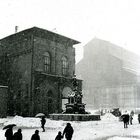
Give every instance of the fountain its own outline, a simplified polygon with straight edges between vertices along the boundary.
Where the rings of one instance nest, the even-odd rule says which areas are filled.
[[[78,82],[76,78],[76,76],[75,76],[72,81],[72,83],[73,87],[72,92],[69,93],[68,98],[68,103],[65,104],[65,108],[67,108],[62,113],[56,114],[50,114],[50,118],[54,120],[58,120],[73,121],[85,121],[96,120],[100,120],[100,115],[96,115],[90,114],[91,113],[85,111],[85,105],[87,104],[82,103],[82,97],[83,99],[82,91],[79,91],[78,88]]]
[[[62,113],[67,114],[83,114],[87,113],[85,111],[85,105],[86,104],[82,103],[82,96],[83,98],[82,92],[78,90],[78,84],[76,79],[74,76],[73,81],[73,90],[68,96],[68,103],[65,104],[66,108],[65,106],[66,110]]]

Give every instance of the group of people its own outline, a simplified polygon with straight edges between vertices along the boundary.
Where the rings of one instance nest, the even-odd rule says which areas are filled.
[[[67,124],[63,132],[63,135],[61,131],[59,131],[57,136],[56,136],[55,140],[61,140],[64,136],[65,135],[66,140],[71,140],[72,138],[73,132],[74,132],[73,128],[70,123],[67,123]],[[44,115],[41,120],[41,128],[44,130],[41,132],[45,132],[45,128],[44,128],[46,121]],[[35,132],[37,138],[37,134],[40,132],[37,130]],[[37,139],[31,138],[31,140],[40,140],[40,138]]]
[[[128,124],[131,124],[132,125],[133,116],[128,114],[124,114],[126,115],[122,115],[122,117],[124,124],[124,128],[128,128]]]
[[[16,130],[18,131],[13,134],[13,130],[12,127],[10,127],[6,130],[5,134],[6,140],[22,140],[22,130],[20,129]]]
[[[128,124],[132,125],[133,118],[134,114],[132,111],[129,116],[129,114],[125,114],[121,116],[124,123],[124,128],[128,128]],[[140,114],[138,114],[138,121],[140,124]]]
[[[61,140],[64,136],[65,135],[66,140],[72,140],[72,137],[74,132],[73,128],[70,123],[67,123],[66,127],[65,127],[62,135],[61,131],[59,131],[57,136],[56,136],[55,140]]]
[[[56,135],[55,140],[62,140],[65,135],[66,140],[72,140],[72,136],[74,132],[73,128],[70,123],[67,123],[66,128],[65,126],[64,130],[62,134],[61,131],[59,131],[57,137]],[[22,140],[22,130],[20,129],[16,130],[18,131],[13,134],[13,127],[9,127],[6,131],[5,134],[6,140]],[[35,133],[31,136],[31,140],[40,140],[39,131],[40,130],[35,130]],[[40,126],[43,128],[43,132],[45,132],[45,130],[44,126]],[[42,120],[41,123],[42,125]],[[43,123],[44,125],[44,122]]]
[[[10,127],[6,130],[5,134],[6,140],[22,140],[23,136],[22,138],[22,130],[20,129],[16,130],[18,131],[13,134],[13,130],[12,127]],[[31,140],[40,140],[39,131],[40,130],[35,130],[35,133],[31,136]]]
[[[13,134],[13,127],[12,126],[8,128],[5,133],[6,140],[22,140],[22,130],[20,129],[16,130],[18,131]],[[40,140],[39,131],[40,130],[35,130],[35,133],[31,136],[31,140]],[[45,132],[45,125],[46,121],[45,116],[42,116],[41,119],[41,128],[44,130],[41,132]]]

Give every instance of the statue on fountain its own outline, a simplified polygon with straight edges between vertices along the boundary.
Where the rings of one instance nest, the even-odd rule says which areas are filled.
[[[82,91],[79,91],[78,88],[78,82],[76,78],[76,76],[72,79],[72,83],[73,87],[72,92],[69,93],[68,98],[68,103],[65,104],[66,108],[66,111],[63,113],[72,114],[86,114],[85,109],[85,105],[86,104],[82,103],[82,99],[83,95],[82,96]]]
[[[72,80],[72,91],[69,91],[68,98],[67,96],[68,100],[68,103],[65,104],[65,108],[66,108],[64,112],[57,114],[50,114],[50,116],[53,120],[57,120],[72,121],[87,121],[96,120],[100,120],[100,115],[96,114],[95,115],[85,111],[85,105],[86,104],[82,103],[83,94],[82,96],[82,91],[80,89],[79,84],[80,84],[76,78],[76,75]]]

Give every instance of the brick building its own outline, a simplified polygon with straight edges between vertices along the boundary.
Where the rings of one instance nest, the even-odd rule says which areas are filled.
[[[42,29],[35,27],[29,29],[19,32],[4,38],[0,40],[0,85],[8,85],[7,110],[7,114],[10,115],[16,114],[26,116],[32,116],[37,113],[42,112],[46,114],[61,112],[62,110],[63,102],[67,97],[68,93],[72,91],[72,78],[75,73],[75,50],[73,45],[80,43],[77,41],[69,38],[52,32],[47,30]],[[81,91],[81,80],[77,80],[79,81],[79,88]]]

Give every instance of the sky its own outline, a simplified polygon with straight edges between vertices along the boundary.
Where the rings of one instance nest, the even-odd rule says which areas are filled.
[[[140,40],[139,42],[140,34],[140,0],[1,0],[0,9],[0,39],[15,32],[15,26],[18,26],[18,31],[19,31],[35,26],[49,30],[68,37],[72,38],[81,42],[79,45],[75,46],[76,50],[76,63],[82,58],[83,52],[83,46],[89,41],[95,37],[98,38],[109,41],[114,44],[119,45],[123,47],[140,55]]]

